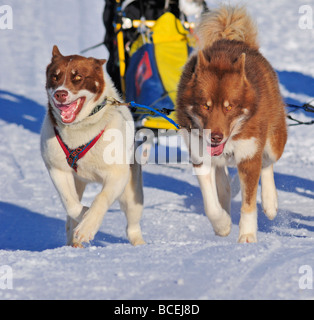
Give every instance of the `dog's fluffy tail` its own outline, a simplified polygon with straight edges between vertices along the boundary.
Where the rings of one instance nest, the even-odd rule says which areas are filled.
[[[235,7],[224,5],[219,8],[203,15],[200,23],[197,28],[196,33],[200,41],[200,46],[202,50],[204,47],[211,46],[215,41],[223,39],[242,41],[251,47],[257,49],[259,48],[257,37],[257,29],[256,25],[252,19],[248,14],[245,8],[237,6]]]

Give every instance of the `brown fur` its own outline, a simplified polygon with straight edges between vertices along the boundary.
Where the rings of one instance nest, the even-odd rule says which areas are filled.
[[[245,124],[245,128],[234,139],[257,137],[263,147],[268,136],[272,139],[273,143],[278,143],[277,159],[279,158],[286,140],[285,127],[285,116],[284,105],[279,90],[277,77],[273,69],[262,55],[256,50],[241,42],[225,40],[219,40],[211,47],[207,47],[191,58],[185,67],[178,88],[177,110],[179,123],[184,127],[197,127],[191,118],[191,113],[197,114],[203,122],[202,128],[209,129],[213,132],[220,131],[227,137],[230,133],[232,121],[237,117],[243,114],[243,110],[247,109],[251,120]],[[224,101],[228,101],[232,107],[232,111],[226,111],[223,107]],[[213,102],[213,106],[209,111],[202,107],[209,101]],[[192,106],[192,112],[187,112],[186,106]]]
[[[256,210],[256,193],[261,170],[280,158],[287,139],[287,132],[285,118],[285,107],[279,89],[277,76],[271,66],[258,50],[254,24],[243,8],[232,8],[222,7],[222,8],[204,17],[199,29],[201,44],[201,49],[189,59],[185,67],[178,87],[177,102],[177,117],[180,125],[187,128],[210,129],[213,135],[220,136],[227,145],[237,141],[241,142],[254,138],[256,150],[236,163],[238,168],[242,191],[242,207],[241,212],[248,213]],[[212,157],[212,166],[225,165],[214,158],[226,157],[226,154],[222,154],[218,157]],[[243,118],[240,127],[234,133],[234,127],[239,118]]]
[[[56,88],[63,84],[70,91],[75,94],[81,90],[84,89],[96,94],[95,100],[99,99],[100,96],[104,89],[104,82],[102,65],[107,61],[93,58],[86,58],[82,56],[75,55],[65,56],[62,55],[56,46],[54,46],[53,51],[52,62],[47,66],[46,75],[47,77],[46,88]],[[80,75],[81,79],[76,80],[76,76]],[[97,81],[99,85],[95,85]]]

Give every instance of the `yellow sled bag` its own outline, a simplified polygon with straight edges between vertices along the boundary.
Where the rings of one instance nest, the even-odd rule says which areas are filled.
[[[149,106],[161,110],[164,108],[174,110],[175,106],[177,86],[183,67],[187,60],[189,54],[192,50],[189,44],[188,37],[189,33],[182,25],[180,21],[172,13],[168,12],[160,17],[152,28],[151,42],[143,44],[142,35],[133,43],[131,53],[136,47],[136,51],[132,54],[126,74],[126,100]],[[143,126],[153,128],[173,129],[175,127],[164,119],[159,117],[148,117],[142,120]],[[170,117],[175,120],[175,115],[173,112]]]

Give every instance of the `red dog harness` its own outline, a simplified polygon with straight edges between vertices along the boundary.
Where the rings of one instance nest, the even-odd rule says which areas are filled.
[[[58,141],[66,156],[67,164],[77,172],[77,161],[83,157],[95,144],[99,139],[103,133],[104,129],[93,139],[89,142],[75,149],[70,149],[62,140],[57,129],[55,128],[54,127],[55,134]]]

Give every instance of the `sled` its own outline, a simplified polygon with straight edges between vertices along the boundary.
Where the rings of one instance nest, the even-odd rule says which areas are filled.
[[[151,112],[146,113],[143,109],[139,112],[134,112],[134,118],[137,128],[164,129],[179,129],[174,124],[158,114],[165,114],[176,123],[176,115],[175,108],[177,87],[183,67],[193,49],[195,41],[193,34],[194,24],[186,21],[182,21],[171,12],[165,12],[157,20],[147,20],[143,18],[141,20],[131,19],[127,17],[119,0],[116,0],[118,21],[115,27],[119,66],[121,89],[124,99],[128,102],[132,101],[140,105],[155,109],[160,113],[155,115]],[[132,28],[137,31],[137,35],[135,39],[131,41],[125,42],[125,33]]]

